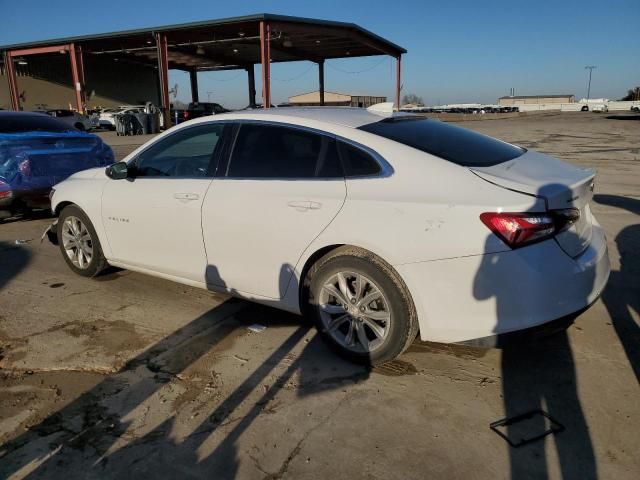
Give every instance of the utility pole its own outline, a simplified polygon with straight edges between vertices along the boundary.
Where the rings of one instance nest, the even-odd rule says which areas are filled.
[[[588,69],[589,71],[588,89],[587,94],[587,102],[590,98],[590,92],[592,73],[593,69],[597,68],[597,66],[591,65],[589,66],[585,66],[585,69]]]

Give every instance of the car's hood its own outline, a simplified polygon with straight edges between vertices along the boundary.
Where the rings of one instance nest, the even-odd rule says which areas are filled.
[[[100,175],[105,176],[105,166],[101,167],[98,167],[85,170],[75,173],[68,178],[70,179],[86,179],[99,178]]]

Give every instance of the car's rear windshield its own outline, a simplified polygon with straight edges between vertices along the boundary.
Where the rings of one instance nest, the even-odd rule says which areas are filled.
[[[527,150],[469,130],[439,121],[417,117],[407,117],[401,118],[395,117],[358,127],[360,129],[390,139],[457,164],[468,167],[482,167],[496,165],[520,156]]]
[[[19,113],[5,113],[0,115],[0,134],[5,133],[16,133],[38,131],[60,133],[58,132],[74,131],[74,128],[45,114],[33,113],[35,114]]]

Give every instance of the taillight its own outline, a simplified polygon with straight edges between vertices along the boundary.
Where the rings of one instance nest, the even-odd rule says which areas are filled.
[[[189,116],[189,112],[188,111],[184,111],[183,114],[183,118],[184,120],[188,120]]]
[[[4,199],[11,198],[13,195],[10,185],[5,182],[1,180],[0,181],[0,199]]]
[[[517,248],[548,239],[568,228],[579,219],[580,213],[578,209],[572,209],[553,210],[542,213],[504,213],[488,212],[480,214],[480,219],[488,228],[511,248]]]

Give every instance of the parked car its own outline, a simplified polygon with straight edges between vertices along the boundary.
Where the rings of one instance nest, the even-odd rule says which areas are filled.
[[[53,185],[64,180],[70,175],[85,169],[95,167],[105,167],[114,161],[113,151],[95,135],[79,131],[55,118],[36,113],[1,111],[0,116],[0,220],[33,209],[50,208],[49,194]]]
[[[48,109],[43,112],[78,130],[83,131],[88,131],[95,127],[88,115],[81,114],[75,111],[66,109]]]
[[[609,111],[609,109],[607,105],[605,104],[594,104],[592,107],[592,112],[599,113],[605,113]]]
[[[121,107],[105,109],[99,114],[98,121],[98,125],[102,128],[106,128],[110,130],[116,130],[116,125],[114,116],[120,114],[127,113],[139,113],[144,112],[144,106],[119,106]]]
[[[403,352],[419,333],[423,340],[493,345],[515,331],[555,326],[572,318],[595,301],[604,287],[610,270],[604,233],[589,209],[595,172],[452,125],[410,114],[376,113],[359,108],[289,108],[237,112],[189,121],[154,138],[117,164],[78,173],[56,186],[51,206],[59,217],[55,229],[64,261],[77,274],[93,278],[108,264],[230,294],[313,318],[326,341],[345,357],[368,364],[389,361]]]
[[[206,102],[193,102],[189,104],[187,109],[183,111],[183,121],[194,119],[203,116],[213,115],[225,113],[230,112],[218,103]]]

